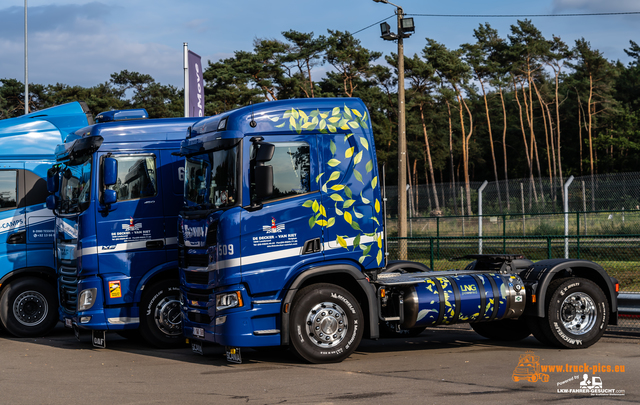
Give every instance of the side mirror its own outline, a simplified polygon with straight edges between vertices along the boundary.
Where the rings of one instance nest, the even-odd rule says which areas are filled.
[[[258,198],[263,199],[267,198],[273,194],[273,166],[255,166],[255,190]]]
[[[47,191],[51,194],[52,194],[58,191],[59,187],[59,172],[58,168],[50,168],[47,172]]]
[[[112,190],[108,189],[103,191],[103,204],[106,205],[114,204],[117,200],[117,194],[115,190]]]
[[[258,146],[257,152],[255,158],[256,162],[266,162],[270,161],[273,157],[275,149],[275,145],[263,142],[256,142],[256,146]]]
[[[103,160],[103,178],[104,186],[108,186],[115,185],[117,181],[118,169],[118,165],[117,160],[113,158],[108,157]]]
[[[56,209],[57,205],[57,199],[55,195],[51,194],[52,195],[47,196],[46,201],[46,207],[52,211]]]

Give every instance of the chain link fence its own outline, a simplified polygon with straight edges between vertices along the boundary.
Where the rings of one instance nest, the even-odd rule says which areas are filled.
[[[559,213],[564,212],[564,185],[568,178],[529,178],[504,181],[489,181],[483,192],[483,215]],[[632,172],[575,177],[568,189],[569,211],[603,211],[640,210],[640,172]],[[468,196],[463,182],[436,183],[435,186],[423,184],[413,185],[407,189],[410,216],[460,216],[478,214],[478,190],[484,182],[470,182]],[[391,217],[397,217],[397,186],[387,186],[387,214]]]

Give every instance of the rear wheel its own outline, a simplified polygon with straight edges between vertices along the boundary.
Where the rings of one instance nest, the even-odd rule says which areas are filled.
[[[171,280],[164,280],[149,286],[142,298],[140,309],[140,335],[145,341],[154,346],[160,348],[170,348],[182,345],[184,341],[182,333],[182,322],[179,298],[179,289],[177,281]]]
[[[545,340],[553,345],[564,348],[586,348],[597,342],[603,334],[609,321],[609,304],[603,291],[592,281],[582,278],[567,278],[553,281],[549,286],[546,302],[546,318],[538,318],[538,324],[542,335],[541,341]]]
[[[521,319],[507,319],[496,321],[473,323],[470,325],[476,333],[486,338],[501,341],[518,341],[528,337],[531,333],[531,331],[527,325],[525,320],[520,318]]]
[[[362,339],[364,328],[363,314],[359,304],[353,296],[343,288],[330,284],[316,284],[304,288],[297,294],[292,303],[290,334],[291,348],[298,357],[311,363],[325,363],[340,362],[349,356],[357,347]]]
[[[7,331],[18,337],[34,337],[43,336],[52,331],[58,322],[58,304],[56,291],[54,286],[42,279],[31,277],[13,280],[3,288],[0,298],[0,319]]]

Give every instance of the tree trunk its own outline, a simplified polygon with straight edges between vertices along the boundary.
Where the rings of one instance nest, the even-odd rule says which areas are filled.
[[[493,164],[494,176],[496,183],[498,197],[499,207],[500,212],[502,213],[502,199],[501,195],[500,190],[499,180],[497,172],[497,165],[493,141],[491,124],[488,103],[483,81],[482,81],[478,75],[478,79],[481,85],[485,107],[489,137],[492,161]]]
[[[431,183],[437,212],[440,211],[440,205],[438,199],[435,183],[435,179],[432,161],[428,136],[426,125],[424,118],[423,103],[419,104],[421,120],[425,142],[426,150],[426,154],[430,176],[431,178]]]
[[[503,135],[502,139],[503,147],[504,167],[506,196],[507,206],[507,212],[510,212],[510,197],[508,177],[507,156],[506,136],[507,132],[507,125],[506,108],[504,100],[503,91],[501,87],[499,90],[501,100],[503,115]]]

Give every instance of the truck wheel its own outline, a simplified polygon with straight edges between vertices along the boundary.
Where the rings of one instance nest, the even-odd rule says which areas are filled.
[[[340,362],[349,356],[358,346],[362,338],[364,330],[363,314],[359,304],[351,294],[343,288],[329,284],[316,284],[304,288],[296,294],[291,307],[290,338],[292,351],[299,357],[311,363],[325,363]]]
[[[474,323],[470,324],[474,331],[485,338],[501,341],[519,341],[529,336],[531,332],[524,319],[507,319],[496,321]]]
[[[56,291],[54,286],[42,279],[33,277],[29,277],[12,281],[4,287],[0,299],[0,319],[7,331],[18,337],[37,337],[46,335],[53,330],[58,321],[58,303]]]
[[[182,332],[182,321],[180,307],[178,282],[174,280],[165,280],[156,283],[148,287],[142,297],[140,305],[140,334],[145,341],[154,346],[160,348],[170,348],[179,346],[184,343]]]
[[[549,286],[546,303],[547,307],[546,318],[539,319],[539,323],[542,333],[553,345],[565,348],[586,348],[597,342],[603,334],[609,321],[609,304],[603,291],[592,281],[582,278],[567,278],[553,281]]]

